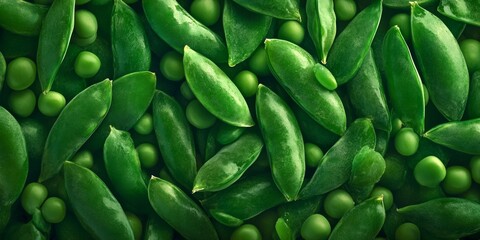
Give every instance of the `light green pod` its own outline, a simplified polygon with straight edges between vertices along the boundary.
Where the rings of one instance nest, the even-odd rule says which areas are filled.
[[[476,26],[480,26],[480,2],[473,0],[441,0],[438,6],[437,10],[442,14],[450,18]]]
[[[335,14],[333,0],[307,0],[306,7],[307,21],[307,25],[308,31],[314,43],[318,56],[323,64],[326,64],[327,56],[330,49],[334,41],[336,34],[336,16]]]
[[[480,118],[473,119],[464,121],[457,121],[449,122],[442,124],[436,126],[425,133],[424,137],[436,143],[454,150],[471,154],[476,155],[480,154]]]
[[[258,0],[254,1],[248,0],[232,0],[240,5],[252,11],[262,14],[274,17],[280,19],[301,21],[301,18],[299,6],[299,0]]]

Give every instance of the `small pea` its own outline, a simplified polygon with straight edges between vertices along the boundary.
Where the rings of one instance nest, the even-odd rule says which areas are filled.
[[[420,231],[418,227],[414,224],[409,222],[405,223],[404,223],[397,227],[397,229],[395,231],[395,240],[420,240],[421,238]]]
[[[186,112],[186,116],[188,121],[194,126],[199,129],[205,129],[211,127],[216,121],[216,117],[211,114],[198,100],[193,100],[187,105]]]
[[[82,150],[84,151],[77,152],[73,158],[72,157],[72,162],[74,162],[79,165],[84,167],[90,169],[93,167],[94,161],[93,156],[91,152],[87,150]]]
[[[98,72],[101,66],[101,62],[99,58],[93,53],[87,51],[83,51],[78,54],[78,55],[75,61],[74,66],[74,70],[76,74],[82,78],[90,78],[96,75]]]
[[[178,53],[174,51],[170,51],[165,54],[162,58],[160,62],[160,70],[162,74],[167,80],[174,81],[179,81],[183,79],[185,75],[183,65],[183,56]]]
[[[324,154],[321,148],[318,146],[312,143],[305,143],[305,157],[306,165],[309,167],[316,168],[320,162]]]
[[[142,231],[143,227],[141,220],[140,221],[139,217],[132,213],[128,212],[126,212],[127,219],[133,231],[135,240],[140,240],[142,235],[143,229]]]
[[[9,103],[10,107],[14,113],[22,117],[26,117],[30,116],[33,112],[35,108],[36,104],[36,97],[33,91],[29,89],[24,90],[11,92],[9,98]]]
[[[220,5],[218,0],[194,0],[191,5],[190,8],[190,12],[193,17],[206,26],[210,26],[214,24],[219,20],[221,11],[220,9]]]
[[[23,90],[27,88],[32,85],[36,78],[36,65],[31,59],[24,57],[20,57],[13,60],[7,65],[6,74],[6,82],[9,87],[14,90]]]
[[[251,224],[245,224],[235,229],[235,230],[232,234],[230,240],[244,240],[248,239],[249,240],[261,240],[262,238],[261,234],[257,227]]]
[[[405,13],[400,13],[396,14],[391,18],[389,23],[390,27],[392,27],[396,25],[399,27],[402,35],[407,42],[410,41],[411,38],[410,33],[411,35],[410,15]]]
[[[315,76],[317,81],[324,87],[329,90],[334,91],[337,87],[337,83],[335,78],[327,68],[322,65],[318,63],[314,65],[313,70]]]
[[[65,203],[62,199],[55,197],[51,197],[47,199],[46,199],[41,208],[42,215],[47,222],[52,223],[60,223],[65,218],[66,212],[66,208]]]
[[[462,41],[461,41],[459,45],[463,54],[469,71],[472,72],[479,70],[480,70],[480,41],[478,41],[474,39],[466,39]]]
[[[78,10],[75,12],[74,29],[74,33],[75,33],[77,37],[82,38],[82,39],[89,38],[97,34],[98,26],[97,20],[94,14],[87,10]]]
[[[138,154],[141,165],[145,168],[151,168],[155,166],[158,162],[159,161],[159,157],[158,152],[155,146],[149,143],[143,143],[136,147],[136,150]]]
[[[41,93],[38,99],[38,108],[41,113],[46,116],[53,117],[58,116],[61,111],[62,111],[66,104],[66,100],[64,96],[60,93],[52,91],[48,91],[50,92],[46,93]]]
[[[471,159],[470,163],[470,167],[471,175],[473,179],[476,183],[480,184],[480,156],[475,156]]]
[[[262,77],[267,76],[271,73],[270,72],[268,65],[268,61],[266,52],[262,45],[260,46],[251,56],[248,61],[248,65],[250,70],[258,76]]]
[[[257,91],[258,87],[258,79],[256,75],[252,72],[247,70],[243,70],[245,71],[242,71],[236,75],[233,81],[244,97],[250,97],[255,95]]]
[[[446,169],[444,165],[441,160],[434,156],[428,156],[424,158],[419,162],[418,162],[414,169],[414,175],[416,180],[420,185],[428,187],[433,187],[437,186],[440,182],[444,180],[446,175]]]
[[[404,156],[410,156],[414,154],[415,154],[418,149],[419,143],[419,136],[414,132],[412,128],[402,128],[395,136],[395,148],[397,152]]]
[[[344,190],[342,189],[338,189],[329,193],[326,198],[324,203],[324,207],[325,211],[330,217],[334,218],[339,219],[348,211],[354,207],[354,202],[350,194]]]
[[[303,222],[303,223],[301,227],[301,235],[303,239],[310,240],[327,240],[331,232],[331,227],[329,222],[323,215],[319,214],[314,214],[310,216]]]
[[[402,130],[403,125],[402,121],[397,117],[393,118],[392,119],[392,129],[391,133],[392,135],[396,135],[401,128]]]
[[[300,23],[296,21],[285,21],[280,27],[278,31],[278,37],[279,39],[283,39],[289,41],[298,45],[303,42],[305,34],[305,30],[304,29]]]
[[[370,195],[370,197],[378,197],[382,195],[383,195],[383,200],[385,209],[388,210],[392,207],[394,201],[393,200],[393,193],[387,188],[379,186],[375,186]]]
[[[21,196],[21,204],[24,209],[27,213],[32,215],[33,214],[35,209],[39,209],[47,198],[48,194],[48,191],[46,187],[42,184],[36,182],[32,182],[27,185],[24,189]]]
[[[151,114],[149,113],[145,113],[137,122],[134,126],[134,130],[138,133],[143,135],[147,135],[153,132],[153,118]]]
[[[336,16],[337,20],[346,21],[350,20],[355,16],[357,11],[357,7],[355,1],[353,0],[335,0],[334,3],[334,9]]]
[[[193,100],[195,97],[193,93],[188,84],[189,83],[185,81],[181,84],[180,91],[183,97],[187,100]]]
[[[452,167],[448,167],[446,171],[446,175],[445,179],[443,183],[443,188],[446,194],[455,195],[461,194],[467,191],[471,186],[471,177],[470,172],[467,168],[460,166],[450,166]]]

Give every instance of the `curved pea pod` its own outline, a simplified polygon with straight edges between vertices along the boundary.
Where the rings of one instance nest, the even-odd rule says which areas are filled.
[[[263,141],[257,134],[253,133],[247,132],[231,144],[224,147],[204,164],[199,170],[195,178],[192,192],[207,191],[219,191],[228,187],[238,180],[249,167],[253,164],[260,154],[263,147]]]
[[[129,224],[128,220],[120,204],[102,180],[94,173],[88,169],[67,161],[64,165],[65,188],[72,208],[77,218],[85,229],[96,238],[101,239],[134,239],[133,231]]]
[[[39,230],[36,227],[32,221],[27,222],[29,223],[20,224],[18,223],[8,228],[5,233],[5,240],[47,240],[48,238]]]
[[[250,127],[254,125],[248,106],[240,91],[225,73],[213,62],[204,56],[187,46],[185,46],[183,61],[186,79],[190,88],[196,97],[208,111],[221,120],[234,126],[241,127]]]
[[[286,103],[274,92],[264,85],[260,84],[256,96],[256,113],[260,128],[266,147],[274,181],[279,189],[288,201],[296,200],[304,179],[305,173],[305,150],[302,135],[297,121],[291,110]]]
[[[339,138],[339,136],[328,130],[321,125],[316,122],[303,110],[295,103],[292,108],[301,130],[303,136],[305,140],[316,144],[322,147],[322,149],[329,149]]]
[[[39,34],[41,28],[42,22],[48,10],[48,8],[42,5],[20,0],[0,0],[0,27],[14,33],[26,36],[35,36]]]
[[[469,79],[468,70],[464,58],[457,41],[450,31],[441,20],[417,4],[413,3],[411,13],[411,24],[413,45],[423,78],[428,89],[430,98],[433,103],[442,115],[451,121],[458,120],[462,118],[465,109],[468,96],[469,86]]]
[[[429,233],[438,238],[459,238],[479,232],[480,232],[480,204],[466,199],[458,198],[450,198],[446,197],[432,200],[420,204],[407,206],[396,210],[409,221],[417,225],[421,230]]]
[[[303,223],[309,216],[316,213],[320,209],[320,205],[322,201],[322,197],[313,197],[313,198],[291,202],[285,204],[278,207],[279,217],[275,225],[275,229],[277,234],[281,240],[293,240],[297,239],[300,235],[300,230]]]
[[[383,0],[383,5],[393,8],[402,8],[407,9],[411,6],[409,2],[413,2],[409,0]],[[435,4],[438,0],[417,0],[416,2],[421,5],[423,6],[426,5],[431,5]]]
[[[237,182],[225,190],[221,191],[201,202],[204,208],[219,222],[227,226],[235,227],[241,225],[246,220],[254,217],[266,210],[286,202],[286,200],[282,193],[280,192],[270,176],[266,174],[264,175],[249,176],[242,180]]]
[[[301,16],[299,6],[299,0],[259,0],[255,1],[245,0],[232,0],[235,2],[245,8],[258,13],[274,17],[279,19],[294,20],[301,21]]]
[[[99,83],[90,86],[80,93],[67,104],[58,117],[50,131],[47,138],[42,158],[41,170],[39,180],[41,182],[52,177],[60,171],[64,162],[72,157],[76,152],[88,139],[106,116],[111,104],[112,96],[112,82],[107,79]]]
[[[383,49],[384,68],[386,74],[389,93],[393,109],[402,122],[407,126],[412,128],[419,134],[423,134],[425,127],[425,106],[423,88],[421,80],[408,47],[402,35],[398,26],[393,26],[387,33],[384,38]]]
[[[382,0],[375,0],[366,8],[356,15],[352,21],[347,26],[336,38],[330,50],[330,51],[326,66],[336,78],[338,85],[341,85],[346,83],[354,77],[362,65],[363,61],[369,50],[373,41],[375,35],[379,26],[382,14]]]
[[[153,214],[149,216],[147,221],[145,225],[145,230],[143,240],[173,240],[174,235],[174,231],[172,227],[158,216]]]
[[[342,135],[346,128],[346,115],[345,110],[340,98],[336,92],[325,89],[316,79],[313,71],[313,67],[316,62],[310,54],[300,47],[288,41],[276,39],[268,39],[264,42],[270,69],[279,83],[299,106],[309,114],[315,121],[334,133]]]
[[[438,125],[425,133],[424,137],[436,143],[454,150],[470,154],[476,155],[480,154],[480,118],[470,120],[449,122],[442,124]]]
[[[300,198],[306,198],[311,196],[320,195],[328,192],[339,187],[343,184],[348,181],[352,170],[352,163],[355,156],[365,145],[371,148],[375,147],[376,138],[374,129],[370,119],[356,119],[350,126],[345,133],[327,152],[322,159],[313,176],[300,193]]]
[[[340,220],[330,234],[329,240],[358,239],[374,239],[381,230],[385,220],[385,215],[386,217],[383,201],[383,196],[379,197],[375,197],[367,200],[357,205],[346,213]]]
[[[373,124],[376,129],[380,129],[386,132],[390,132],[392,127],[390,117],[390,110],[389,110],[385,95],[381,77],[374,58],[373,50],[371,48],[367,54],[359,71],[355,77],[346,84],[351,104],[357,116],[371,118]]]
[[[215,138],[217,142],[223,145],[226,145],[231,143],[238,139],[245,131],[248,128],[243,128],[234,126],[221,122],[219,122],[215,135]]]
[[[391,135],[391,133],[389,132],[377,129],[375,129],[376,139],[375,151],[379,152],[383,157],[386,153],[388,149],[390,141]]]
[[[478,1],[460,0],[452,1],[454,0],[440,0],[440,4],[438,6],[437,10],[442,14],[450,18],[476,26],[480,26],[480,4]]]
[[[156,213],[186,239],[192,240],[197,239],[210,239],[214,240],[219,238],[209,218],[203,210],[179,188],[167,181],[152,176],[148,186],[148,196],[151,204]]]
[[[475,71],[477,72],[474,72],[471,78],[469,93],[468,102],[467,100],[466,115],[471,119],[476,118],[480,118],[480,71]]]
[[[75,0],[55,0],[50,7],[43,21],[39,36],[37,55],[37,69],[39,79],[43,92],[48,92],[52,85],[56,75],[65,56],[73,32],[74,22]]]
[[[63,221],[55,225],[54,230],[55,235],[56,239],[61,240],[93,240],[92,236],[82,227],[80,223],[77,219],[73,214],[74,213],[67,212],[67,213]]]
[[[145,71],[149,70],[151,62],[151,54],[149,45],[144,28],[139,18],[134,10],[121,0],[115,0],[112,8],[111,31],[111,38],[113,55],[114,73],[115,79],[129,73],[140,71]]]
[[[142,2],[146,17],[152,28],[158,36],[162,38],[166,42],[173,48],[179,52],[184,52],[184,45],[188,45],[202,54],[216,62],[227,62],[227,50],[225,45],[218,35],[192,17],[176,0],[144,0]]]
[[[330,49],[334,41],[336,34],[336,16],[335,14],[333,0],[307,0],[306,7],[307,21],[307,25],[308,31],[317,51],[318,56],[323,64],[326,64],[327,56]]]
[[[1,92],[5,80],[6,68],[7,65],[5,60],[4,56],[0,50],[0,92]]]

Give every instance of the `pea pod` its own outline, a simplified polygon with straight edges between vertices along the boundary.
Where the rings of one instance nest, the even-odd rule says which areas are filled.
[[[74,20],[75,0],[55,0],[50,7],[42,23],[42,26],[39,35],[39,40],[37,54],[37,68],[39,80],[40,81],[43,92],[47,92],[50,90],[56,75],[65,56],[69,45],[74,26]]]
[[[443,238],[451,238],[455,239],[470,235],[475,233],[480,232],[480,204],[466,199],[456,198],[446,198],[440,198],[419,204],[404,207],[397,210],[399,213],[409,221],[417,225],[421,230],[433,235],[434,237]]]
[[[278,207],[279,216],[280,216],[276,222],[275,227],[276,232],[281,240],[294,240],[299,238],[300,232],[301,227],[303,223],[310,215],[315,214],[319,210],[321,203],[322,197],[313,197],[313,198],[291,202],[287,203]]]
[[[158,216],[154,215],[150,215],[152,216],[149,216],[147,221],[145,225],[145,231],[143,239],[146,240],[156,240],[160,239],[165,240],[173,240],[174,235],[174,231],[170,225],[169,225],[163,220]]]
[[[333,0],[307,0],[306,6],[307,20],[307,25],[308,31],[317,51],[318,56],[323,64],[326,64],[327,56],[330,49],[334,41],[336,34],[336,16],[335,14]]]
[[[475,71],[477,72],[474,72],[471,78],[469,94],[466,110],[466,112],[467,116],[471,119],[480,117],[480,108],[477,107],[480,105],[480,71]]]
[[[115,79],[129,73],[140,71],[147,71],[150,69],[151,59],[151,54],[149,44],[142,23],[134,10],[121,0],[115,0],[112,8],[111,31],[114,71]]]
[[[112,82],[108,79],[99,83],[92,85],[80,93],[67,104],[58,117],[50,131],[47,138],[42,158],[41,170],[39,180],[41,182],[52,177],[60,171],[64,162],[72,157],[75,153],[87,140],[93,133],[105,117],[110,107],[112,96]]]
[[[210,239],[214,240],[219,238],[210,220],[203,210],[179,188],[169,182],[156,177],[151,177],[148,187],[148,194],[149,200],[156,213],[186,239],[190,240],[197,239]]]
[[[67,212],[67,214],[63,221],[55,225],[55,235],[56,239],[61,240],[93,240],[93,239],[87,231],[82,227],[80,223],[77,219],[73,214],[74,213]]]
[[[383,5],[393,8],[402,8],[407,9],[411,6],[410,3],[412,1],[408,0],[383,0]],[[439,0],[417,0],[416,2],[421,5],[431,5],[437,2]]]
[[[323,148],[328,149],[339,139],[339,136],[330,131],[326,129],[321,125],[316,122],[303,110],[296,104],[292,105],[292,109],[298,122],[303,136],[305,140],[316,144]]]
[[[192,17],[176,0],[144,0],[142,2],[144,11],[147,19],[155,33],[172,47],[179,52],[184,52],[184,45],[188,45],[202,54],[216,62],[227,62],[227,50],[225,45],[218,35]]]
[[[305,152],[303,140],[301,132],[297,122],[291,110],[285,102],[274,92],[264,85],[260,84],[256,96],[256,113],[259,123],[261,132],[264,139],[274,181],[279,189],[288,201],[296,200],[304,179],[305,173]]]
[[[413,45],[423,78],[428,89],[430,98],[433,103],[442,115],[451,121],[461,119],[465,109],[468,96],[469,86],[469,79],[468,70],[464,58],[457,41],[442,21],[432,14],[417,4],[413,3],[412,6],[411,21],[412,37]]]
[[[236,140],[245,132],[246,128],[237,127],[221,122],[219,122],[216,132],[215,137],[218,143],[225,145],[229,144],[235,141]]]
[[[85,229],[96,238],[101,239],[134,239],[133,231],[120,204],[102,180],[94,173],[88,169],[67,161],[64,165],[65,188],[72,208],[77,218]]]
[[[348,181],[351,173],[353,159],[358,152],[365,146],[372,148],[374,148],[376,139],[374,129],[371,120],[367,119],[356,119],[350,126],[342,137],[327,152],[322,159],[313,176],[300,193],[300,197],[304,198],[317,195],[321,195],[339,187],[343,184]]]
[[[398,26],[393,26],[385,36],[383,46],[383,53],[384,65],[389,93],[393,109],[402,122],[408,127],[412,127],[418,134],[424,133],[425,109],[423,86],[420,78],[407,45],[402,35]]]
[[[376,137],[376,142],[375,151],[379,152],[383,157],[385,155],[387,151],[389,146],[389,142],[391,138],[391,133],[386,131],[375,129]]]
[[[0,0],[0,27],[14,33],[26,36],[35,36],[39,34],[41,28],[42,22],[48,10],[48,8],[40,4],[36,4],[21,0]]]
[[[276,79],[297,104],[311,116],[315,121],[334,133],[340,135],[346,130],[346,116],[343,104],[335,91],[330,91],[324,88],[316,79],[313,70],[313,66],[315,65],[315,61],[311,55],[300,47],[294,44],[284,40],[274,39],[267,39],[265,42],[265,47],[270,68]]]
[[[250,114],[248,106],[240,91],[224,72],[213,62],[204,56],[187,46],[185,46],[185,52],[183,61],[186,79],[190,88],[196,97],[208,111],[221,120],[229,124],[240,127],[250,127],[254,125],[253,119]]]
[[[442,14],[450,18],[476,26],[480,26],[480,3],[477,1],[459,0],[455,1],[449,0],[440,0],[440,4],[438,6],[437,10]]]
[[[301,17],[299,7],[299,0],[260,0],[256,1],[242,0],[233,0],[238,4],[252,11],[262,14],[274,17],[279,19],[294,20],[301,21]]]
[[[0,50],[0,92],[1,92],[5,80],[6,68],[6,62],[4,56]]]
[[[424,137],[436,143],[454,150],[467,153],[476,155],[480,154],[480,148],[478,147],[480,143],[480,118],[470,120],[449,122],[442,124],[438,125],[425,133]]]
[[[36,228],[32,221],[27,222],[29,223],[13,225],[8,229],[7,230],[5,236],[5,240],[45,240],[49,239],[47,237],[43,235],[43,233]]]
[[[375,35],[379,26],[382,14],[382,0],[375,0],[366,8],[356,15],[352,21],[347,26],[337,37],[331,48],[326,66],[336,78],[338,85],[341,85],[346,83],[354,77],[362,65],[363,61],[369,50],[373,41]]]

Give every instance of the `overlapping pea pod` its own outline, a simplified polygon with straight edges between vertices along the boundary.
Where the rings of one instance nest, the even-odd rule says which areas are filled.
[[[174,236],[174,231],[172,227],[158,216],[155,214],[153,214],[149,216],[145,225],[145,231],[143,235],[143,239],[146,240],[172,240]]]
[[[467,117],[470,119],[476,118],[480,118],[480,108],[477,106],[480,106],[480,71],[475,71],[472,75],[470,83],[469,95],[467,103],[466,112]]]
[[[142,2],[144,11],[148,21],[155,32],[159,36],[172,47],[179,52],[184,52],[184,45],[188,45],[215,62],[227,62],[227,50],[225,45],[218,35],[192,17],[176,0],[143,0]]]
[[[35,36],[39,34],[41,28],[42,22],[48,10],[48,8],[40,4],[36,4],[21,0],[0,0],[0,26],[5,29],[11,32],[22,35],[27,36]]]
[[[323,148],[328,149],[339,139],[339,136],[328,130],[314,120],[302,109],[296,104],[292,105],[292,109],[298,122],[303,136],[305,140],[313,143]]]
[[[470,235],[475,233],[480,232],[480,204],[466,199],[445,197],[447,198],[440,198],[428,201],[420,204],[407,206],[396,210],[409,221],[417,225],[423,233],[424,231],[438,238],[450,238],[455,239]]]
[[[52,177],[60,171],[64,162],[72,157],[75,153],[88,139],[106,116],[111,104],[112,96],[112,82],[107,79],[99,83],[90,86],[80,93],[67,104],[58,117],[50,131],[48,136],[46,142],[42,158],[42,163],[39,181],[41,182]]]
[[[413,2],[410,0],[383,0],[383,5],[393,8],[401,8],[408,9],[410,6],[410,2]],[[418,0],[417,3],[423,6],[426,5],[432,5],[439,1],[437,0]]]
[[[111,40],[112,44],[114,73],[115,79],[131,72],[146,71],[150,69],[151,59],[151,54],[149,44],[141,21],[134,10],[121,0],[114,0],[112,11],[111,28]]]
[[[365,146],[372,148],[375,147],[376,138],[374,129],[371,120],[363,118],[355,120],[350,126],[342,137],[328,151],[323,157],[312,178],[305,186],[300,193],[300,198],[305,198],[326,193],[339,187],[343,184],[348,181],[351,173],[353,159],[358,152]]]
[[[455,0],[457,1],[449,0],[440,0],[440,4],[438,6],[437,10],[442,14],[450,18],[473,25],[480,26],[480,2],[476,1],[462,0]]]
[[[5,235],[5,240],[47,240],[48,238],[39,230],[38,230],[31,220],[27,223],[15,223],[13,224],[6,230]]]
[[[333,44],[330,51],[326,66],[336,78],[338,85],[344,84],[353,78],[360,68],[366,55],[368,53],[381,20],[382,12],[382,0],[374,0],[370,5],[355,16],[355,17],[339,35],[338,35]]]
[[[227,226],[231,226],[233,227],[242,225],[244,221],[254,217],[266,210],[286,202],[286,200],[282,193],[279,191],[270,174],[265,174],[261,175],[249,176],[237,182],[225,190],[221,191],[201,202],[204,208],[219,222]]]
[[[1,91],[4,83],[6,71],[6,62],[4,57],[1,51],[0,52],[0,93]]]
[[[65,188],[72,208],[77,218],[88,232],[97,239],[134,239],[132,228],[130,226],[126,215],[120,204],[102,180],[94,173],[88,169],[68,161],[63,164],[65,183]]]
[[[74,24],[74,20],[75,0],[55,0],[50,7],[42,23],[39,35],[39,40],[37,54],[37,68],[39,80],[43,91],[48,92],[52,85],[56,75],[65,56],[73,32]]]
[[[218,122],[215,134],[215,138],[217,142],[223,145],[226,145],[231,143],[238,139],[245,131],[248,128],[243,128],[234,126],[222,122]]]
[[[275,227],[276,232],[280,240],[294,240],[299,238],[300,232],[301,227],[304,221],[310,216],[318,211],[320,207],[323,197],[313,197],[311,198],[287,203],[283,205],[279,206],[278,210],[279,214],[279,218],[276,222]]]
[[[411,9],[411,24],[413,45],[423,78],[428,89],[430,98],[433,103],[442,115],[449,120],[461,120],[465,109],[468,96],[469,86],[469,79],[468,70],[464,58],[457,41],[450,31],[441,20],[423,8],[418,5],[418,3],[413,3]]]
[[[204,211],[186,194],[180,189],[171,183],[162,179],[152,176],[148,186],[148,194],[149,200],[156,213],[186,239],[190,240],[199,239],[199,240],[208,239],[214,240],[219,238],[210,220]]]
[[[314,43],[318,56],[323,64],[326,64],[327,56],[330,49],[334,41],[336,34],[336,16],[335,14],[333,0],[307,0],[306,6],[307,22],[307,26],[310,36]]]
[[[55,225],[54,230],[55,235],[56,239],[61,240],[93,240],[93,238],[82,226],[78,220],[73,214],[73,212],[68,212],[63,220],[63,221]]]
[[[436,143],[454,150],[470,154],[476,155],[480,154],[480,118],[473,119],[464,121],[457,121],[449,122],[442,124],[436,126],[425,133],[424,137]]]
[[[260,84],[257,91],[256,100],[256,113],[260,128],[266,147],[274,181],[279,189],[288,201],[296,200],[304,179],[305,173],[305,153],[304,144],[301,132],[295,117],[285,101],[284,101],[274,92],[264,85]]]
[[[424,133],[425,111],[425,105],[423,87],[421,80],[408,47],[402,35],[398,26],[393,26],[385,35],[383,46],[383,55],[384,67],[386,75],[389,94],[393,110],[400,119],[407,127],[411,127],[419,134]]]
[[[346,116],[343,104],[335,91],[330,91],[324,88],[316,79],[313,71],[313,67],[316,62],[310,54],[300,47],[288,41],[276,39],[268,39],[264,42],[270,69],[279,83],[299,106],[309,114],[315,121],[334,133],[342,135],[346,128]]]
[[[299,0],[259,0],[255,1],[245,0],[233,0],[233,1],[246,8],[252,11],[262,14],[274,17],[279,19],[294,20],[301,21],[301,16],[299,7]]]

